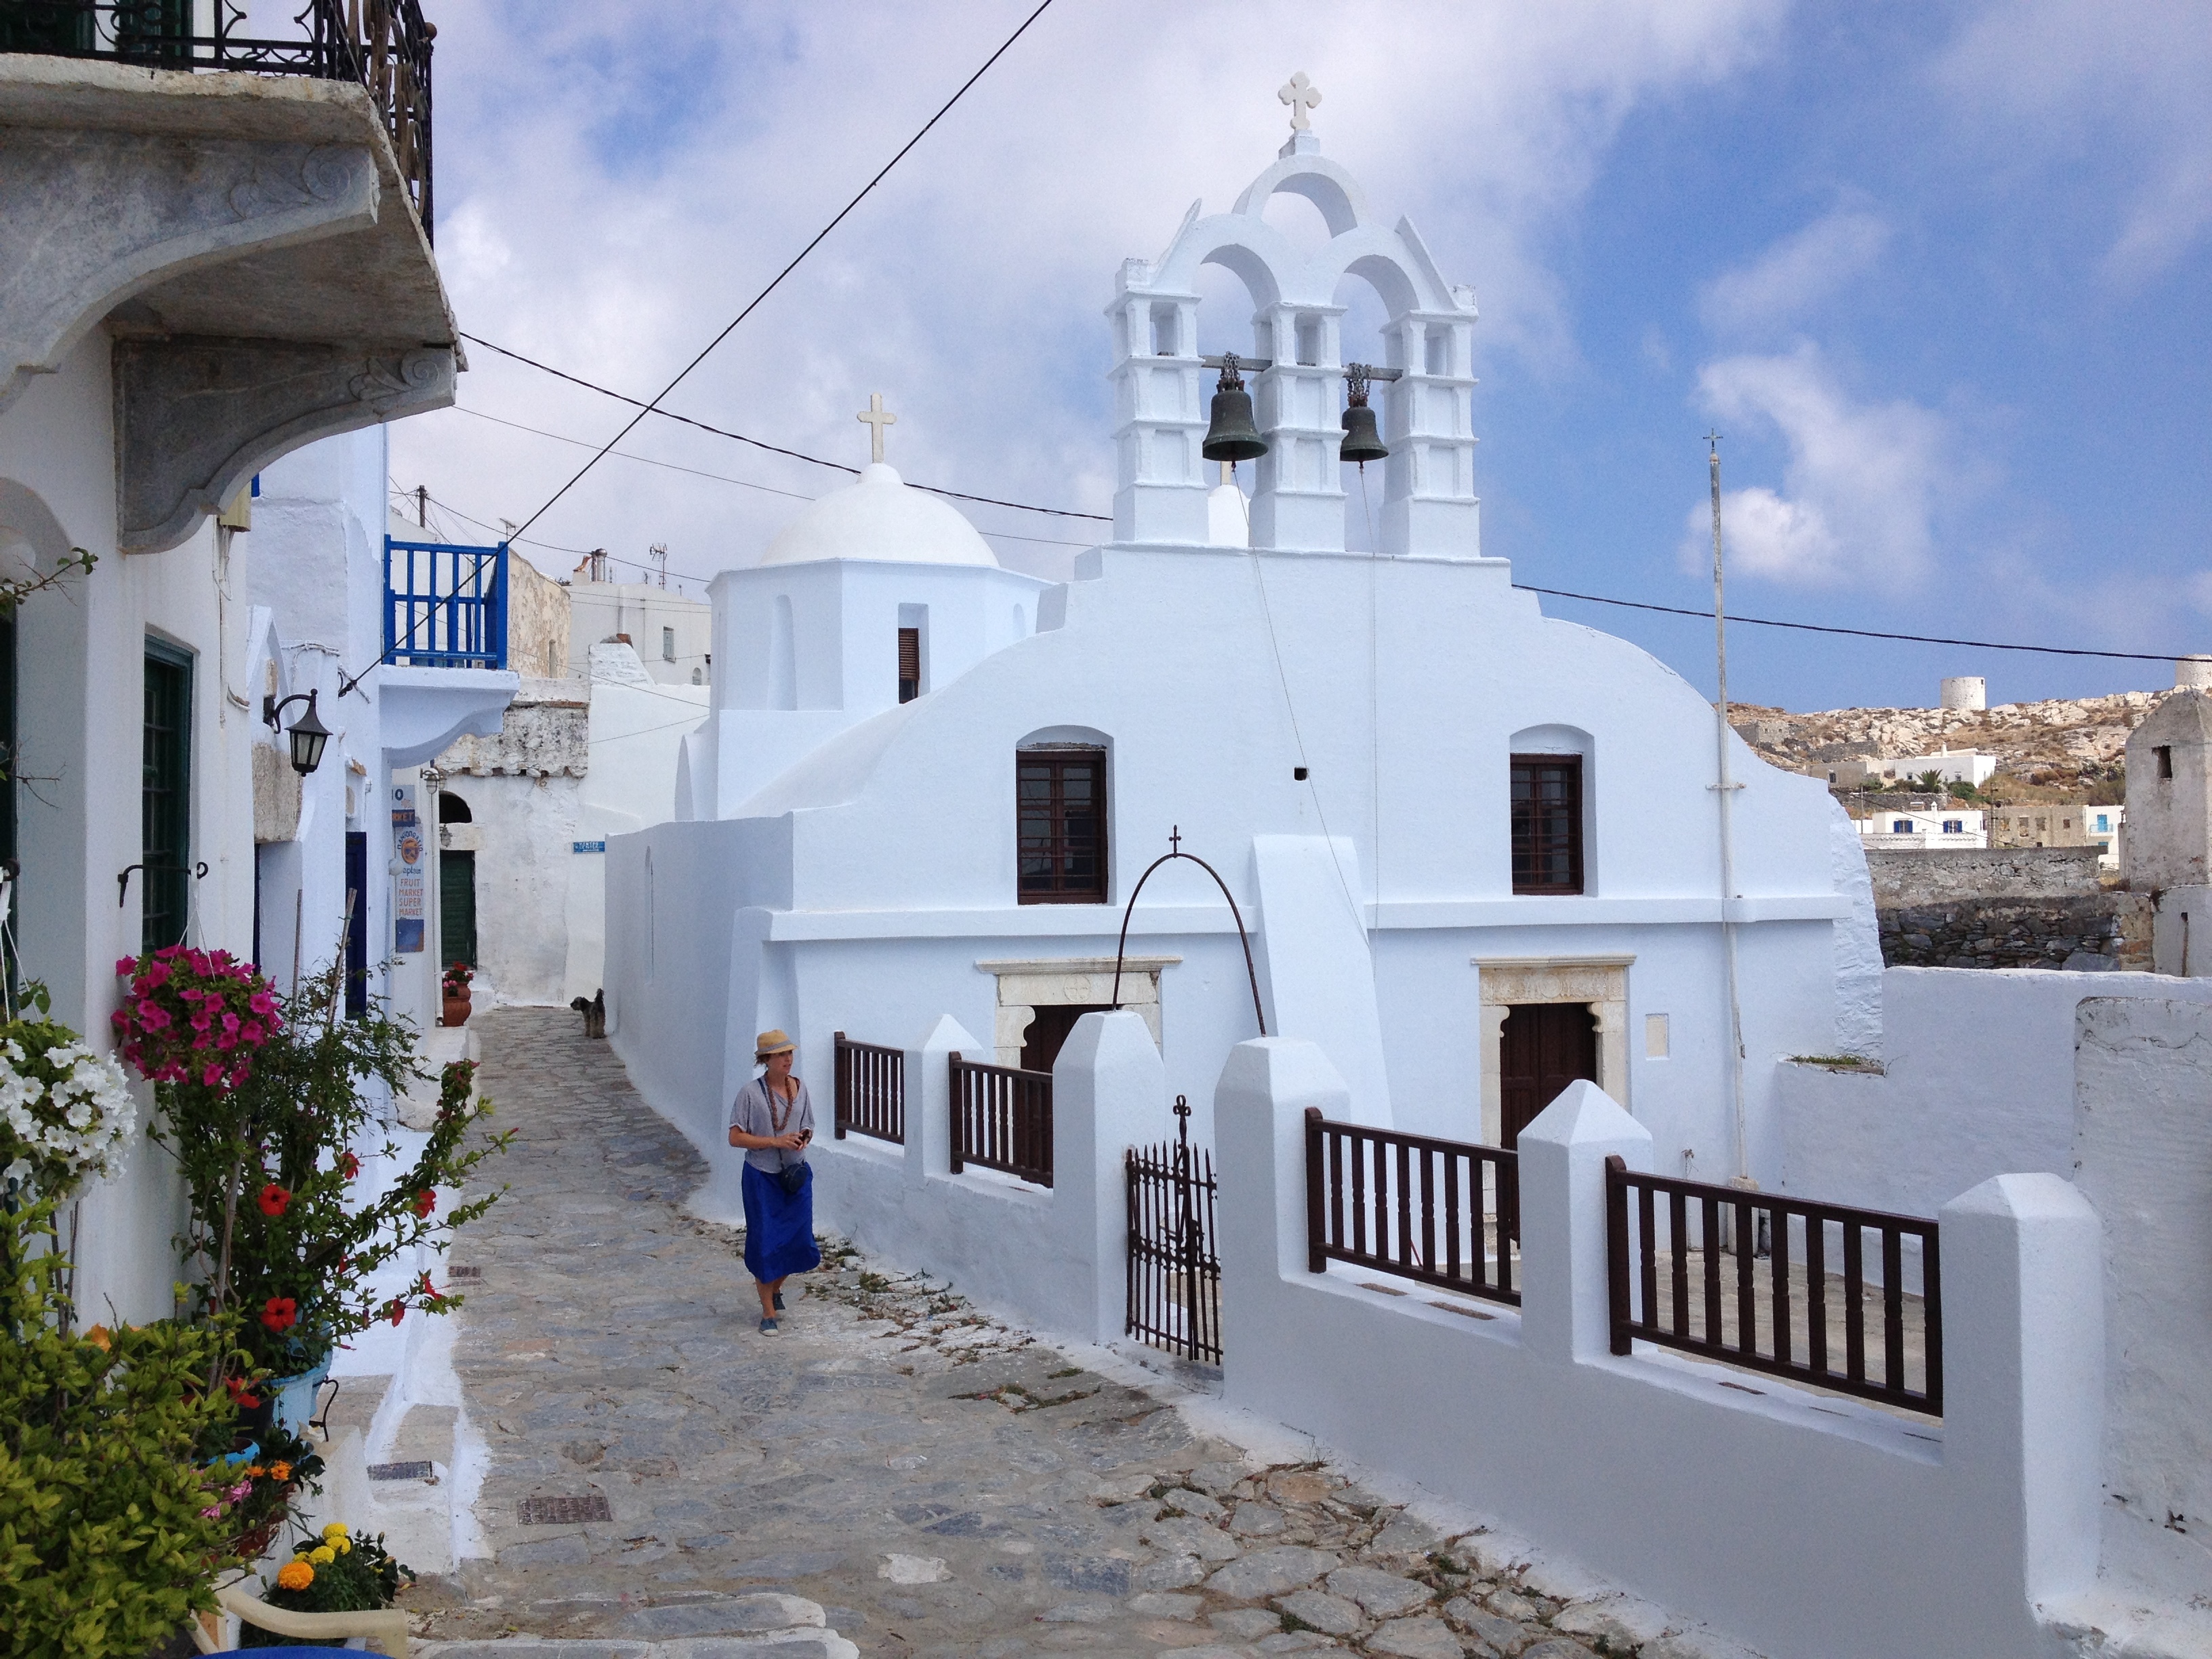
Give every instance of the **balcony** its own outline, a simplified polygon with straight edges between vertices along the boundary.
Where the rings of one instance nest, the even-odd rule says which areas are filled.
[[[245,33],[246,15],[232,0],[0,0],[0,52],[113,61],[138,67],[182,70],[222,70],[354,82],[366,89],[390,140],[410,206],[428,237],[432,230],[431,58],[435,28],[424,19],[417,0],[308,0],[293,20],[301,33],[290,38],[273,39]]]
[[[477,547],[386,538],[385,661],[418,667],[502,669],[507,668],[507,544]]]

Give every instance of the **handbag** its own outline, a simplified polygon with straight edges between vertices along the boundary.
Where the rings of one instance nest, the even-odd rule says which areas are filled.
[[[795,1197],[805,1190],[811,1182],[811,1171],[810,1164],[804,1161],[797,1164],[784,1167],[776,1171],[776,1178],[787,1197]]]

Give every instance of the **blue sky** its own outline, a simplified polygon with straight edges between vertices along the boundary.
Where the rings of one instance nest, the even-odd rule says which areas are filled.
[[[1303,68],[1325,92],[1314,126],[1385,216],[1411,216],[1450,278],[1477,289],[1484,552],[1513,559],[1517,580],[1693,606],[1708,601],[1704,432],[1723,432],[1733,610],[1857,627],[2142,651],[2212,649],[2212,21],[2200,4],[1887,4],[1799,9],[1769,0],[1599,0],[1577,7],[1056,3],[839,232],[669,401],[682,412],[848,463],[866,454],[854,411],[877,390],[903,416],[891,453],[911,480],[1100,512],[1111,490],[1103,307],[1120,259],[1158,252],[1194,196],[1224,207],[1282,141],[1276,86]],[[439,250],[463,328],[638,395],[655,391],[909,134],[1030,9],[1017,3],[710,8],[669,0],[608,8],[513,0],[438,15]],[[653,421],[605,463],[530,532],[542,542],[640,559],[654,541],[692,578],[753,561],[778,526],[838,477]],[[455,534],[532,512],[590,452],[511,425],[596,444],[625,418],[614,406],[477,349],[456,410],[394,429],[394,482],[430,486]],[[1940,674],[1985,673],[1996,701],[2167,685],[2166,666],[1849,641],[1743,628],[1730,633],[1733,695],[1794,708],[1931,702]],[[1711,626],[1549,600],[1547,608],[1632,637],[1710,687]],[[976,509],[1006,563],[1060,574],[1084,532],[1061,520]],[[1201,336],[1235,343],[1244,310],[1229,279],[1207,289]],[[1377,313],[1353,291],[1346,351]],[[565,572],[574,556],[534,547],[541,568]]]

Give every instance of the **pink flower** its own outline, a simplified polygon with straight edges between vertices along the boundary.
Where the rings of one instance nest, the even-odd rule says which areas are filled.
[[[253,994],[248,1000],[248,1006],[254,1014],[266,1017],[275,1013],[276,1006],[274,998],[267,990],[262,990]]]
[[[219,1519],[222,1513],[222,1507],[210,1505],[198,1511],[199,1518],[210,1521]]]
[[[115,967],[115,975],[119,977],[128,977],[133,973],[137,965],[136,959],[129,957],[125,957],[118,959]]]
[[[149,998],[138,1002],[135,1012],[141,1028],[149,1031],[163,1030],[172,1023],[167,1012]]]
[[[212,1087],[224,1079],[223,1069],[219,1063],[211,1061],[204,1066],[201,1080],[203,1086]]]
[[[265,1034],[264,1027],[257,1021],[247,1021],[241,1026],[240,1035],[242,1042],[257,1046],[264,1041]]]
[[[235,1014],[225,1011],[222,1017],[222,1023],[226,1034],[234,1035],[240,1031],[241,1023]]]

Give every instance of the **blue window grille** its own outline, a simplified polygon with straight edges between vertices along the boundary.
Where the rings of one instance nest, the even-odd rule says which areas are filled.
[[[1943,820],[1943,834],[1956,835],[1964,833],[1963,819]]]
[[[386,537],[385,656],[387,661],[414,665],[503,669],[507,665],[507,544],[474,546],[399,540]]]
[[[1913,827],[1910,820],[1900,818],[1893,820],[1892,833],[1900,835],[1912,833]]]

